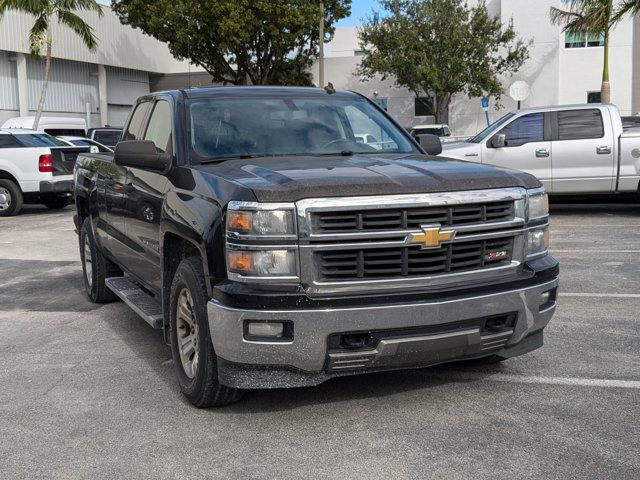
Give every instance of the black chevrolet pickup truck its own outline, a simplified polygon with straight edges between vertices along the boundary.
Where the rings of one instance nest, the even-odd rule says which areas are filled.
[[[122,299],[153,327],[164,331],[182,393],[197,407],[221,405],[236,401],[246,389],[314,386],[334,376],[403,368],[413,368],[460,360],[500,361],[541,347],[543,331],[556,309],[559,263],[548,254],[548,199],[538,180],[526,173],[432,156],[442,151],[437,138],[423,135],[414,140],[379,107],[356,93],[311,88],[223,87],[155,93],[137,100],[114,154],[82,154],[76,163],[74,175],[80,250],[86,291],[94,303]]]

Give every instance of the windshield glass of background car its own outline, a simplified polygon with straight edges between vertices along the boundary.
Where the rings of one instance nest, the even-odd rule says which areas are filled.
[[[483,130],[478,134],[474,137],[469,140],[469,142],[476,143],[480,143],[488,137],[494,132],[502,125],[515,115],[512,113],[508,113],[492,124]]]
[[[339,154],[346,151],[356,153],[408,153],[416,151],[407,137],[374,106],[365,100],[330,98],[298,98],[294,97],[268,98],[245,97],[228,99],[196,99],[189,103],[190,136],[192,152],[196,160],[201,160],[245,155],[258,156],[329,154]]]
[[[43,133],[37,134],[16,134],[15,137],[20,143],[26,147],[49,147],[68,146],[68,144],[47,134]]]

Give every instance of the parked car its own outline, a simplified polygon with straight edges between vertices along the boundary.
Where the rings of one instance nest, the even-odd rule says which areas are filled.
[[[177,381],[184,395],[198,408],[235,402],[245,389],[312,386],[336,376],[430,365],[464,359],[503,360],[539,348],[556,304],[558,262],[548,254],[548,203],[540,181],[527,173],[435,157],[442,150],[438,136],[419,135],[419,143],[369,100],[357,93],[310,88],[229,87],[157,92],[137,100],[114,154],[82,154],[75,166],[76,221],[86,294],[96,304],[120,298],[153,327],[162,330],[171,348]],[[381,151],[358,141],[353,124],[367,122],[372,135],[382,131],[395,148]]]
[[[71,146],[76,146],[89,147],[91,153],[113,153],[113,149],[110,148],[94,140],[85,137],[67,136],[60,136],[55,137]]]
[[[452,135],[449,126],[446,124],[427,124],[425,125],[417,125],[411,128],[410,133],[414,136],[424,134],[430,134],[435,135],[439,137],[449,137]]]
[[[41,203],[51,209],[61,209],[70,203],[73,188],[72,173],[78,153],[89,152],[88,148],[69,146],[48,134],[24,129],[0,129],[0,216],[16,215],[24,203]]]
[[[69,135],[74,136],[86,136],[87,128],[84,118],[70,117],[41,117],[40,121],[37,128],[37,131],[46,133],[53,136]],[[25,116],[23,117],[17,117],[9,119],[3,124],[1,128],[6,129],[22,129],[31,130],[33,127],[35,116]]]
[[[89,129],[87,133],[88,138],[96,141],[108,147],[113,149],[118,142],[120,141],[122,133],[122,128],[116,127],[110,127],[106,127],[96,128]]]
[[[522,170],[534,175],[542,182],[549,193],[558,194],[638,192],[640,180],[640,129],[629,129],[624,132],[618,109],[613,105],[589,104],[532,108],[525,109],[509,113],[468,141],[443,145],[442,156]]]

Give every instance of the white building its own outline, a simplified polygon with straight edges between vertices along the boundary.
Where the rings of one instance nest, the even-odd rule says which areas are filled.
[[[566,3],[559,0],[488,0],[487,4],[491,13],[499,16],[505,25],[513,18],[515,28],[521,38],[533,40],[529,59],[516,75],[502,80],[507,90],[513,81],[524,80],[530,85],[531,93],[528,99],[522,102],[522,106],[539,106],[553,104],[571,104],[598,101],[602,74],[603,48],[598,45],[599,39],[576,38],[562,33],[560,28],[551,24],[548,14],[551,6],[566,8]],[[390,114],[406,127],[429,119],[416,114],[414,96],[406,89],[395,87],[392,80],[363,82],[355,73],[363,53],[360,49],[356,27],[337,28],[334,40],[328,45],[325,66],[325,82],[332,82],[336,88],[354,90],[385,103]],[[612,91],[612,103],[616,104],[623,115],[630,115],[640,111],[640,18],[622,21],[613,32],[610,41],[610,72]],[[448,121],[455,135],[469,135],[477,132],[487,125],[479,97],[471,100],[460,94],[453,101],[450,107]],[[502,99],[503,109],[497,110],[491,101],[490,118],[493,122],[506,112],[516,108],[516,103],[506,95]],[[316,64],[313,71],[317,84],[318,70]]]
[[[167,45],[121,23],[109,7],[103,7],[104,15],[101,19],[95,12],[80,14],[94,29],[99,42],[95,52],[89,52],[77,35],[57,23],[53,25],[53,59],[49,86],[45,106],[45,116],[88,116],[92,127],[107,125],[122,126],[131,106],[138,96],[148,93],[156,85],[177,84],[166,80],[178,76],[180,86],[189,67],[186,62],[177,61],[169,52]],[[33,23],[33,17],[9,10],[0,20],[0,124],[10,117],[32,115],[37,107],[42,83],[44,60],[30,57],[28,46],[28,33]]]

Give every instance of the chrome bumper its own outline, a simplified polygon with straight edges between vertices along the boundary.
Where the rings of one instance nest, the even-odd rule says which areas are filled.
[[[347,308],[336,308],[309,310],[247,310],[228,307],[214,300],[208,303],[209,324],[214,348],[222,363],[241,364],[247,366],[281,367],[295,370],[301,373],[332,373],[342,369],[397,368],[440,363],[466,357],[490,355],[514,347],[526,337],[544,328],[552,317],[556,306],[555,301],[541,309],[541,294],[558,287],[558,279],[526,288],[479,296],[469,296],[443,301]],[[338,352],[328,350],[328,336],[337,333],[428,327],[492,316],[502,314],[517,314],[516,321],[511,331],[490,335],[473,328],[459,330],[453,333],[382,339],[374,349]],[[244,321],[288,321],[293,323],[293,340],[285,342],[250,341],[244,338]],[[261,384],[254,388],[266,388]]]

